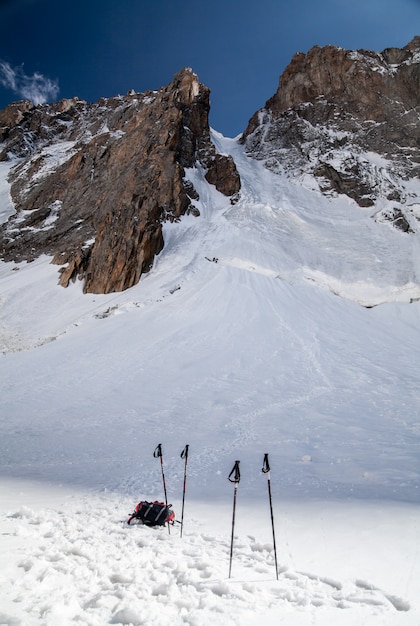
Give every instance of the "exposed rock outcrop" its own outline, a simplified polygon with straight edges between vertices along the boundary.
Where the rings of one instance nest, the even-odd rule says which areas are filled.
[[[85,292],[104,293],[123,290],[137,283],[143,273],[147,272],[164,245],[162,225],[189,213],[199,216],[197,191],[185,171],[198,165],[204,170],[205,179],[235,204],[242,184],[232,157],[218,154],[211,141],[208,120],[210,91],[189,68],[184,68],[167,87],[144,93],[130,93],[89,104],[74,98],[35,107],[28,101],[15,102],[0,112],[0,160],[18,159],[10,174],[11,194],[17,212],[0,229],[0,259],[18,261],[31,260],[48,253],[60,267],[60,284],[67,286],[71,280],[83,279]],[[314,47],[307,54],[297,53],[281,77],[277,91],[251,119],[241,139],[249,156],[263,161],[267,168],[293,176],[313,188],[314,180],[323,194],[331,195],[344,194],[363,207],[373,207],[372,216],[379,223],[387,222],[405,234],[418,229],[418,203],[406,182],[420,175],[420,37],[416,37],[404,48],[388,48],[380,53],[363,50],[348,51],[336,46]],[[376,207],[379,198],[386,201]]]
[[[363,207],[373,206],[379,195],[404,203],[407,195],[400,181],[420,175],[420,37],[416,37],[403,49],[389,48],[380,53],[363,50],[350,51],[334,46],[314,47],[307,54],[297,53],[281,77],[277,92],[251,119],[242,139],[250,156],[263,160],[267,167],[275,171],[286,171],[293,175],[309,173],[315,175],[323,192],[346,194]],[[381,155],[376,161],[369,158],[370,153]]]
[[[188,67],[177,74],[168,86],[152,92],[129,94],[89,104],[75,99],[34,107],[29,102],[15,103],[0,113],[0,159],[20,158],[11,175],[11,193],[17,212],[0,230],[0,257],[6,260],[31,260],[43,253],[52,255],[54,263],[63,265],[60,282],[64,287],[77,277],[84,279],[84,292],[105,293],[123,290],[137,283],[143,273],[149,271],[155,257],[163,248],[162,223],[166,220],[176,220],[186,213],[200,214],[193,202],[199,195],[185,178],[185,168],[194,167],[198,161],[207,172],[208,179],[220,191],[234,200],[240,188],[240,180],[233,162],[229,157],[217,154],[211,141],[208,122],[209,90]]]
[[[217,188],[224,195],[232,197],[232,203],[234,203],[240,188],[240,178],[233,160],[232,157],[218,154],[216,154],[208,163],[208,170],[205,176],[206,180]]]

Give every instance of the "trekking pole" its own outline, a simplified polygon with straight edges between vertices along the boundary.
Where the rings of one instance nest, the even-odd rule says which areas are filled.
[[[160,458],[161,469],[163,484],[165,499],[165,504],[167,507],[168,503],[166,485],[165,477],[164,472],[163,463],[162,444],[158,444],[153,453],[154,458]],[[170,526],[168,522],[168,531],[170,535]]]
[[[184,473],[183,490],[182,505],[181,522],[181,526],[180,537],[182,538],[183,531],[184,509],[185,500],[186,486],[187,465],[188,461],[188,455],[189,445],[187,444],[181,453],[181,459],[185,459]]]
[[[232,526],[231,541],[230,552],[229,575],[229,579],[231,576],[232,560],[233,552],[234,530],[235,523],[236,505],[236,501],[237,495],[238,485],[240,481],[240,471],[239,466],[240,460],[236,460],[233,468],[228,477],[229,481],[234,484],[234,496],[233,505]]]
[[[271,517],[272,531],[273,540],[274,556],[275,559],[276,577],[278,581],[278,574],[277,555],[275,534],[274,519],[273,513],[272,498],[271,488],[270,471],[270,467],[268,457],[268,453],[265,453],[263,463],[262,472],[267,475],[269,500]]]

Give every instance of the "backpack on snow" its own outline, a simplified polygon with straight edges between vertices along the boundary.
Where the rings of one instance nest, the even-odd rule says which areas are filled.
[[[133,513],[132,513],[127,521],[129,525],[133,519],[138,520],[145,525],[150,526],[155,526],[164,525],[173,521],[175,517],[175,513],[171,510],[172,504],[166,505],[164,503],[156,501],[153,502],[141,501],[136,507]]]

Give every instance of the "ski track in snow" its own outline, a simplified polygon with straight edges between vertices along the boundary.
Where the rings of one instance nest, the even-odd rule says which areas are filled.
[[[128,526],[120,516],[123,509],[130,511],[130,503],[105,495],[99,500],[96,496],[69,502],[64,510],[34,510],[24,506],[5,515],[9,536],[19,539],[22,545],[15,569],[4,574],[0,580],[4,606],[0,610],[0,624],[11,626],[51,626],[70,624],[100,626],[107,623],[138,626],[153,623],[163,626],[200,626],[256,624],[261,614],[275,610],[278,615],[292,611],[308,612],[325,609],[351,610],[355,607],[379,618],[386,614],[392,624],[392,613],[408,612],[411,608],[407,601],[378,588],[375,584],[362,578],[355,580],[341,580],[311,572],[294,570],[279,563],[279,581],[275,580],[274,557],[272,543],[262,543],[253,535],[235,536],[232,578],[227,577],[230,544],[228,534],[219,535],[204,528],[198,519],[188,518],[189,527],[180,539],[178,523],[169,532],[166,528],[150,529],[140,525]]]

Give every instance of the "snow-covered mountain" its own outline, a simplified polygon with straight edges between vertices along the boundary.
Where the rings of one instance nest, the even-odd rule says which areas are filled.
[[[185,172],[198,164],[205,172],[205,179],[235,203],[240,196],[241,182],[234,160],[211,142],[208,119],[210,91],[190,68],[183,68],[165,88],[140,94],[134,92],[88,104],[76,98],[38,107],[27,101],[13,103],[0,113],[0,162],[13,163],[9,176],[10,190],[15,210],[0,230],[0,258],[9,261],[35,260],[42,254],[51,255],[59,270],[60,283],[64,286],[78,278],[83,280],[85,293],[110,293],[132,287],[153,264],[154,258],[163,249],[162,224],[188,214],[198,215],[199,193]],[[420,212],[416,186],[419,176],[420,36],[401,49],[388,48],[380,53],[362,50],[351,52],[335,46],[313,47],[307,54],[297,53],[282,75],[277,92],[252,117],[241,139],[249,157],[262,161],[269,170],[297,179],[310,189],[321,190],[326,196],[345,194],[363,208],[374,208],[370,216],[379,224],[389,223],[406,233],[417,232]]]
[[[86,294],[79,279],[64,289],[57,284],[57,270],[46,253],[30,261],[0,263],[0,386],[0,465],[1,513],[0,624],[33,626],[64,624],[253,625],[263,620],[267,625],[415,625],[419,624],[420,424],[419,404],[420,324],[419,235],[413,212],[411,233],[371,218],[392,201],[379,194],[372,206],[361,206],[346,194],[324,194],[310,172],[271,171],[263,159],[254,159],[241,139],[227,139],[212,130],[214,152],[235,163],[242,185],[235,203],[206,179],[207,169],[201,162],[184,168],[185,189],[194,189],[196,212],[162,224],[163,248],[137,285],[119,293]],[[184,467],[180,454],[186,443],[190,445],[183,538],[177,523],[169,532],[124,524],[139,499],[163,499],[161,467],[152,451],[161,442],[168,497],[180,520]],[[232,574],[228,579],[233,489],[227,478],[235,461],[240,460],[241,476],[237,497]],[[276,580],[266,476],[261,472],[264,453],[269,453],[279,568]],[[13,212],[7,175],[12,163],[0,162],[0,198],[4,218]],[[413,203],[420,197],[420,181],[414,177],[402,182]]]
[[[1,572],[2,620],[6,624],[103,623],[140,624],[152,614],[157,624],[253,624],[263,614],[268,624],[416,624],[420,615],[417,601],[419,500],[419,419],[418,368],[420,360],[419,285],[416,277],[418,238],[383,226],[379,245],[371,250],[372,235],[378,227],[367,211],[347,199],[329,198],[265,169],[263,165],[246,157],[237,141],[213,136],[220,149],[233,154],[242,178],[242,199],[235,205],[209,185],[198,168],[187,173],[200,192],[200,219],[190,216],[164,227],[165,246],[151,272],[129,291],[107,295],[83,294],[80,281],[65,289],[56,284],[54,267],[47,256],[29,263],[1,264],[1,420],[2,549],[10,555]],[[168,493],[179,520],[183,466],[179,453],[188,442],[190,451],[184,537],[174,528],[171,535],[121,524],[138,499],[163,498],[160,468],[152,452],[162,442]],[[236,459],[241,461],[242,477],[239,490],[232,580],[227,580],[232,490],[226,478]],[[264,452],[269,452],[281,576],[275,582],[266,482],[260,471]]]
[[[266,166],[274,171],[287,171],[294,176],[307,173],[311,185],[314,177],[320,189],[327,194],[346,194],[364,208],[374,206],[380,198],[386,198],[391,206],[384,209],[380,208],[376,215],[378,220],[385,219],[405,231],[410,230],[413,217],[419,218],[418,198],[406,186],[406,181],[419,177],[419,157],[418,150],[420,138],[419,112],[420,100],[420,37],[416,37],[402,49],[388,48],[379,53],[363,50],[345,50],[337,46],[313,47],[307,54],[297,53],[280,78],[278,90],[251,119],[243,136],[248,154],[265,162]]]
[[[183,68],[168,86],[153,92],[127,94],[90,103],[73,99],[36,107],[26,101],[13,103],[0,113],[0,159],[14,163],[9,175],[10,193],[16,210],[0,229],[0,258],[9,261],[33,260],[43,254],[51,255],[54,264],[59,266],[60,284],[66,287],[70,280],[83,279],[85,292],[106,293],[123,290],[137,284],[142,274],[150,270],[155,256],[163,248],[162,223],[179,219],[184,214],[199,214],[195,204],[197,192],[185,178],[185,168],[198,164],[206,169],[207,180],[223,193],[234,198],[240,187],[240,181],[233,161],[225,156],[216,154],[208,125],[209,90],[189,68]]]

